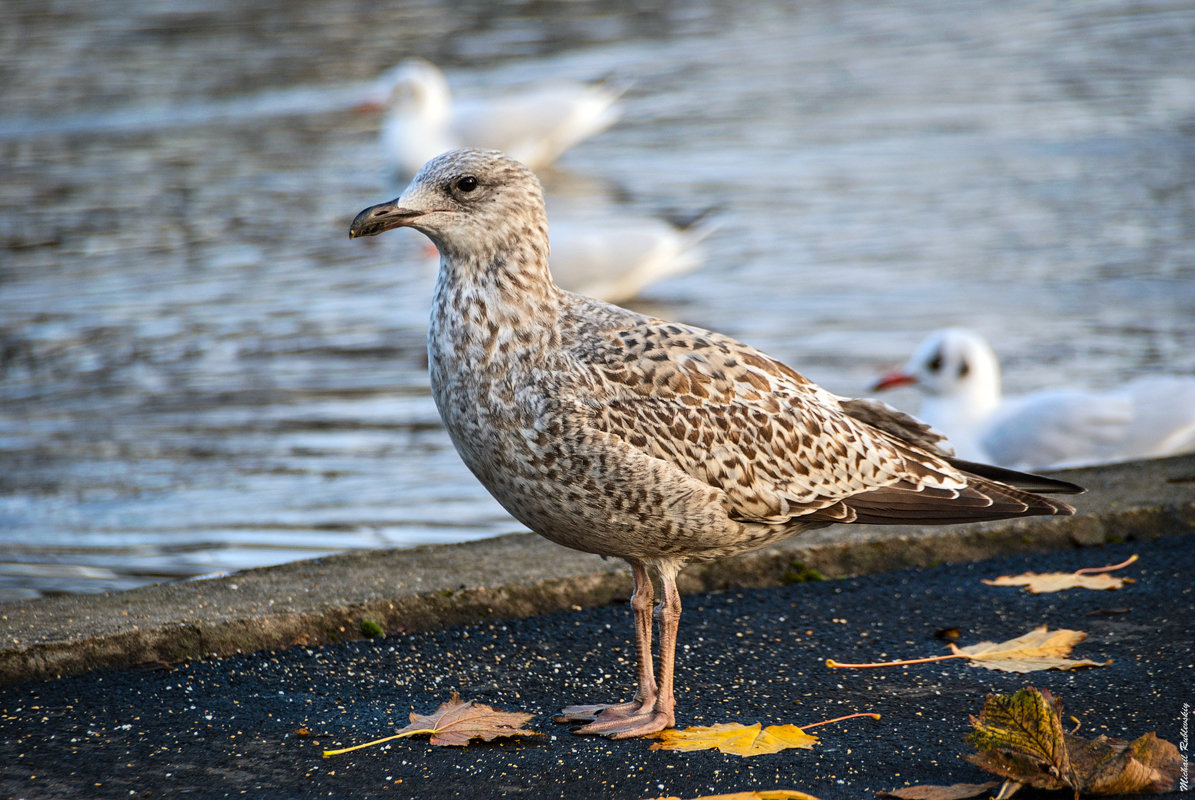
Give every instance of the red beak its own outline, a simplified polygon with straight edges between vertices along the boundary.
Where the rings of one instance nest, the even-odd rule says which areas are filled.
[[[872,391],[880,391],[900,386],[916,384],[917,379],[913,376],[898,370],[883,375],[871,388]]]

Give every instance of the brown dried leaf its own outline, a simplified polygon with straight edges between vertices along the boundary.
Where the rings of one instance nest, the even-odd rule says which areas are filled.
[[[1114,590],[1122,588],[1126,583],[1134,583],[1133,579],[1113,576],[1108,573],[1128,566],[1139,559],[1135,555],[1122,563],[1098,568],[1087,568],[1069,573],[1060,572],[1044,573],[1027,572],[1016,576],[1001,576],[994,579],[983,579],[983,583],[994,586],[1025,586],[1030,593],[1051,593],[1072,588],[1084,588],[1094,590]]]
[[[1132,742],[1102,735],[1093,740],[1067,734],[1066,739],[1074,768],[1080,779],[1080,789],[1086,794],[1128,794],[1142,792],[1165,792],[1174,788],[1181,770],[1181,756],[1174,745],[1150,732]]]
[[[726,753],[745,757],[778,752],[793,748],[811,749],[818,739],[794,725],[780,725],[763,728],[759,722],[747,727],[738,723],[726,723],[707,727],[691,727],[683,730],[669,729],[654,735],[661,741],[652,744],[650,749],[690,751],[716,749]]]
[[[1072,660],[1065,658],[1073,646],[1086,638],[1086,633],[1062,629],[1051,633],[1043,625],[1024,635],[1003,643],[983,642],[963,648],[950,643],[951,654],[922,658],[870,663],[848,664],[829,659],[824,663],[831,668],[873,668],[910,665],[943,661],[956,658],[966,658],[974,665],[990,669],[1011,672],[1029,672],[1050,669],[1068,670],[1089,666],[1104,666],[1112,661],[1098,662],[1086,659]]]
[[[501,737],[535,735],[542,735],[522,727],[535,715],[529,713],[500,711],[489,706],[461,700],[459,695],[454,691],[451,698],[430,715],[410,714],[410,724],[396,733],[412,735],[425,732],[432,734],[429,742],[433,745],[454,746],[465,746],[473,737],[488,741]]]
[[[1025,586],[1030,593],[1051,593],[1073,588],[1083,588],[1093,590],[1114,590],[1122,588],[1125,584],[1136,582],[1131,578],[1124,578],[1105,573],[1095,574],[1083,574],[1056,572],[1050,573],[1041,573],[1028,572],[1015,576],[1003,576],[993,579],[983,579],[983,583],[994,586]]]
[[[777,790],[750,791],[695,798],[692,800],[819,800],[808,794],[794,790]],[[680,798],[673,796],[648,799],[652,800],[681,800]]]
[[[430,734],[430,744],[440,746],[466,746],[474,737],[489,741],[500,737],[544,735],[523,727],[534,715],[529,713],[500,711],[489,706],[461,700],[460,695],[453,691],[452,698],[430,714],[422,715],[412,712],[409,724],[390,736],[366,743],[338,750],[324,751],[323,756],[327,757],[396,739],[424,734]]]
[[[879,797],[894,798],[901,800],[965,800],[983,795],[1000,784],[999,780],[981,784],[957,783],[949,786],[931,785],[924,785],[912,786],[878,793]]]
[[[1082,667],[1093,667],[1104,666],[1112,661],[1098,662],[1087,659],[1073,660],[1066,658],[1074,646],[1084,640],[1088,634],[1084,632],[1062,629],[1051,632],[1043,625],[1028,633],[1002,643],[984,642],[961,648],[951,644],[951,649],[954,654],[967,657],[971,664],[993,670],[1022,673],[1049,669],[1070,670]]]
[[[1070,788],[1076,796],[1170,791],[1175,789],[1183,758],[1174,745],[1149,733],[1132,742],[1104,736],[1091,740],[1063,732],[1061,720],[1061,704],[1047,692],[1028,687],[1010,695],[989,695],[978,719],[972,717],[973,731],[967,739],[982,752],[968,756],[968,760],[985,769],[1015,781],[1046,789]]]

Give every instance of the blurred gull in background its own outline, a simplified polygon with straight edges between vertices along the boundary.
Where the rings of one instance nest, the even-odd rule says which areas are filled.
[[[701,244],[718,226],[707,221],[707,211],[694,220],[677,223],[658,218],[606,211],[586,213],[574,212],[556,215],[550,225],[550,270],[557,284],[568,291],[614,303],[626,302],[636,297],[651,284],[694,271],[704,262],[705,254]],[[428,244],[426,254],[438,260],[439,255],[434,245]]]
[[[957,327],[937,330],[924,340],[904,367],[879,379],[874,389],[913,384],[926,395],[918,416],[947,436],[960,458],[992,462],[1009,468],[1032,469],[1084,465],[1171,455],[1195,450],[1195,376],[1145,376],[1119,387],[1103,391],[1066,388],[1041,391],[1018,397],[1002,398],[999,363],[993,349],[978,333]]]
[[[411,58],[386,71],[378,80],[366,104],[386,110],[381,130],[381,144],[388,167],[402,174],[412,176],[426,161],[443,152],[462,146],[501,150],[537,171],[550,165],[566,150],[611,126],[620,116],[615,104],[622,92],[606,85],[557,80],[539,82],[516,91],[505,91],[492,97],[474,96],[455,98],[442,71],[427,60]]]
[[[595,217],[561,215],[553,219],[549,230],[551,251],[550,269],[557,284],[570,291],[614,303],[625,302],[635,297],[650,284],[687,273],[699,267],[705,257],[699,244],[717,227],[699,220],[680,227],[658,218],[607,214]]]

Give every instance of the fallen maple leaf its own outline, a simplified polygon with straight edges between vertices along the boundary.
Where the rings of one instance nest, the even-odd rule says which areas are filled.
[[[489,741],[499,737],[544,735],[521,727],[535,715],[529,713],[500,711],[489,706],[461,700],[460,695],[453,691],[451,699],[443,704],[434,712],[427,715],[410,713],[410,724],[390,736],[342,749],[323,751],[323,757],[328,757],[379,744],[395,739],[430,733],[430,744],[442,746],[466,746],[474,737]]]
[[[1016,782],[1044,789],[1071,789],[1074,796],[1169,791],[1175,789],[1183,759],[1174,745],[1149,733],[1132,742],[1104,736],[1088,739],[1064,732],[1061,719],[1061,703],[1047,691],[1028,687],[1010,695],[988,695],[979,718],[971,717],[974,730],[967,738],[980,752],[967,757],[982,768]]]
[[[900,789],[878,792],[879,797],[894,798],[901,800],[965,800],[985,794],[991,789],[999,785],[998,781],[980,784],[958,783],[947,786],[933,785],[922,785],[906,787]]]
[[[691,727],[683,730],[669,729],[656,733],[653,738],[662,740],[651,745],[650,750],[670,750],[689,751],[717,749],[725,753],[744,757],[778,752],[792,748],[811,749],[819,738],[806,733],[806,729],[859,717],[881,718],[879,714],[865,712],[847,715],[806,725],[804,728],[794,725],[777,725],[764,728],[758,723],[748,726],[737,723],[726,723],[704,727]]]
[[[832,668],[869,668],[908,665],[941,661],[957,658],[965,658],[974,666],[1001,671],[1022,673],[1048,669],[1071,670],[1081,667],[1104,666],[1112,661],[1098,662],[1087,659],[1075,660],[1065,658],[1074,646],[1085,639],[1085,632],[1062,629],[1051,632],[1043,625],[1028,633],[1002,643],[982,642],[962,648],[950,643],[951,654],[924,658],[862,664],[844,664],[828,658],[825,665]]]
[[[673,750],[688,751],[717,749],[725,753],[744,757],[778,752],[793,748],[811,749],[818,740],[816,736],[806,734],[800,727],[793,725],[770,726],[764,729],[759,722],[749,726],[738,723],[726,723],[705,727],[692,727],[682,730],[670,729],[654,734],[661,741],[651,744],[651,750]]]
[[[1025,586],[1030,593],[1050,593],[1072,588],[1084,588],[1094,590],[1114,590],[1122,588],[1126,583],[1132,583],[1134,579],[1113,576],[1108,573],[1124,568],[1138,560],[1138,556],[1134,555],[1122,563],[1098,568],[1085,568],[1069,573],[1062,572],[1044,573],[1027,572],[1016,576],[1000,576],[994,579],[983,579],[983,583],[994,586]]]
[[[699,797],[692,800],[819,800],[808,794],[794,790],[760,790]],[[649,800],[682,800],[674,796],[652,798]]]
[[[1001,576],[995,579],[983,579],[983,583],[994,586],[1023,586],[1031,593],[1052,593],[1073,588],[1083,588],[1091,590],[1114,590],[1122,588],[1126,584],[1136,582],[1131,578],[1124,578],[1102,573],[1093,575],[1057,572],[1053,573],[1040,573],[1028,572],[1015,576]]]
[[[1087,659],[1073,660],[1066,658],[1074,646],[1086,639],[1087,633],[1062,628],[1051,632],[1043,625],[1030,632],[1003,643],[982,642],[963,648],[950,644],[953,654],[967,657],[973,665],[1000,671],[1023,673],[1048,669],[1070,670],[1082,667],[1106,665],[1112,661],[1100,662]]]

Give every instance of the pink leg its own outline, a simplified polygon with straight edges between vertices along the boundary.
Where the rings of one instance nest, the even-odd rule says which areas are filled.
[[[632,601],[636,619],[636,634],[639,663],[639,689],[634,702],[598,710],[593,722],[578,729],[574,733],[605,735],[615,739],[643,736],[663,730],[673,725],[675,703],[673,689],[675,650],[681,605],[674,580],[680,565],[667,563],[655,566],[660,580],[663,597],[658,610],[661,631],[658,686],[652,673],[651,636],[651,588],[644,569],[633,565],[637,591]],[[647,586],[645,597],[639,597],[641,582]],[[574,709],[589,709],[594,707],[573,707],[565,710],[565,716]]]
[[[663,597],[659,609],[660,629],[658,694],[654,707],[653,720],[658,726],[653,732],[671,727],[675,724],[674,674],[675,666],[675,655],[682,605],[675,581],[676,571],[661,574],[661,586]]]
[[[638,686],[635,697],[631,702],[612,705],[576,705],[567,707],[554,719],[558,722],[585,722],[594,723],[573,731],[579,733],[601,733],[601,726],[608,723],[619,722],[649,709],[654,705],[657,693],[653,666],[652,645],[652,634],[653,588],[645,566],[638,563],[632,563],[633,589],[630,604],[634,615]]]

